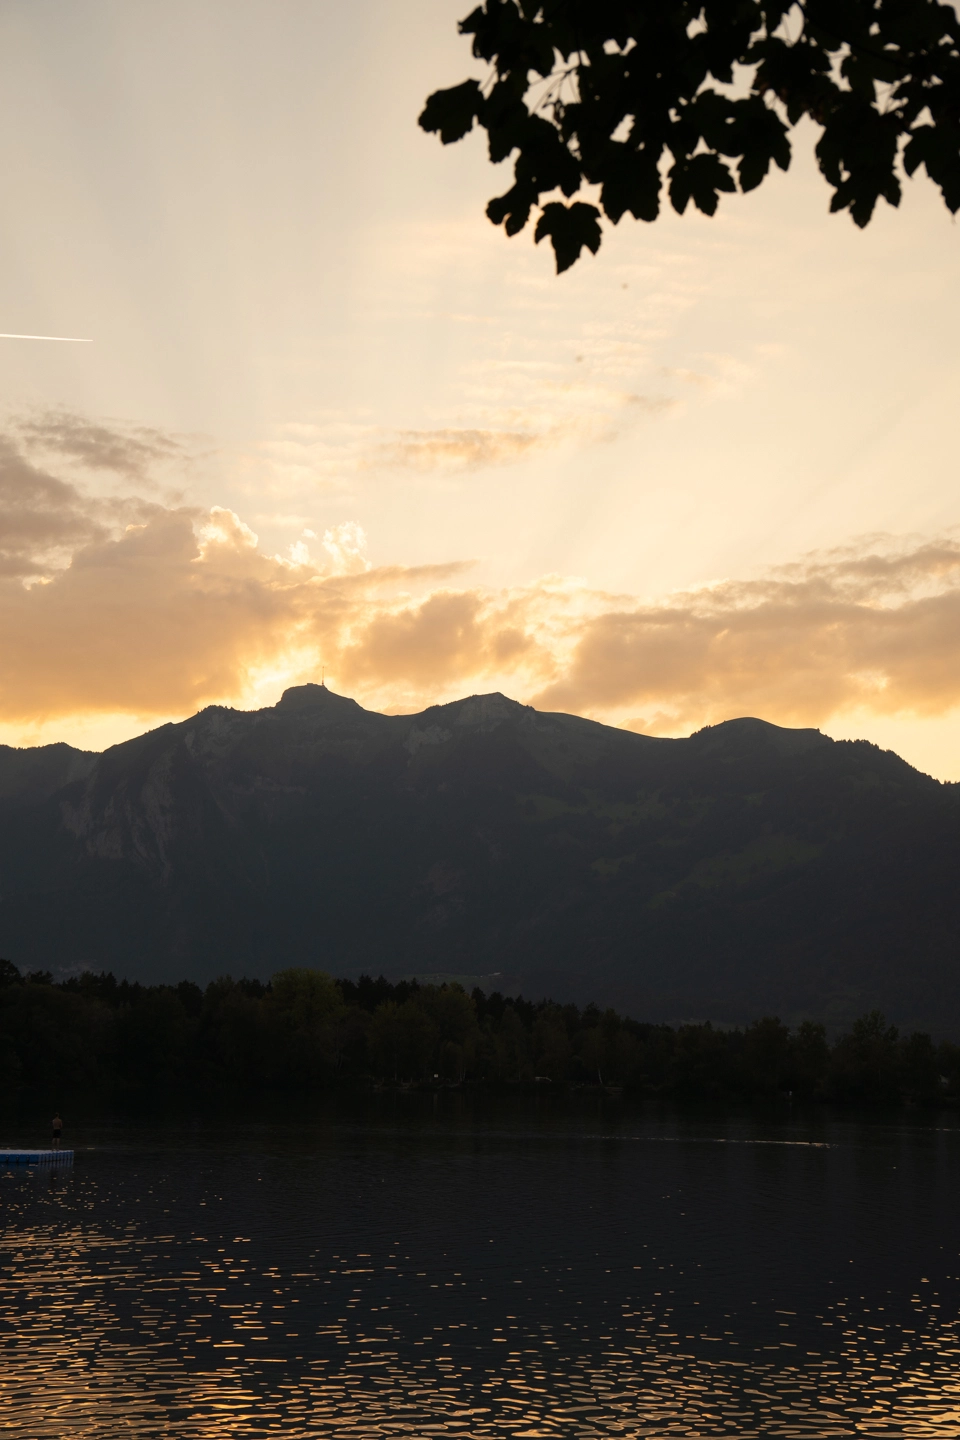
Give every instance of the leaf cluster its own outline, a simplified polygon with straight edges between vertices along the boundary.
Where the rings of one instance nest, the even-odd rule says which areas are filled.
[[[847,210],[858,227],[867,225],[881,196],[895,207],[901,198],[900,170],[911,176],[922,164],[952,213],[960,207],[960,22],[952,5],[933,0],[769,0],[484,0],[459,26],[472,39],[473,55],[490,66],[486,84],[473,79],[430,95],[419,123],[449,145],[479,126],[487,132],[491,161],[514,160],[513,185],[486,207],[490,220],[514,236],[538,210],[534,239],[550,237],[559,273],[574,264],[585,247],[595,254],[601,242],[601,213],[615,225],[626,212],[648,222],[658,218],[664,185],[673,208],[682,215],[690,203],[713,216],[722,194],[755,189],[775,165],[786,171],[791,161],[790,129],[806,116],[820,128],[816,159],[832,191],[831,211]],[[599,206],[574,198],[584,186],[599,188]]]

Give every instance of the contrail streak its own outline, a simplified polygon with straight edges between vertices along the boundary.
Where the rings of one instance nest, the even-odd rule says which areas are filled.
[[[0,339],[9,339],[43,341],[58,341],[68,343],[93,343],[92,339],[79,337],[69,337],[34,335],[0,333]]]

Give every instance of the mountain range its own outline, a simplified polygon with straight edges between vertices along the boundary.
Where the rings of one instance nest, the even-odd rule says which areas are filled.
[[[64,745],[0,750],[0,953],[25,971],[48,970],[59,976],[88,968],[146,981],[208,980],[223,973],[264,977],[290,965],[317,966],[334,974],[486,976],[485,987],[614,1005],[641,1019],[739,1022],[765,1014],[822,1019],[833,1027],[875,1006],[903,1025],[960,1032],[960,786],[941,784],[871,743],[834,741],[815,730],[781,728],[757,719],[730,720],[683,739],[651,738],[569,715],[542,713],[493,693],[402,716],[377,714],[318,685],[287,689],[277,706],[249,713],[216,706],[94,755]]]

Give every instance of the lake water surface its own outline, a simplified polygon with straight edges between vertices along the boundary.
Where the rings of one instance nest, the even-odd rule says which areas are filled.
[[[23,1437],[307,1437],[960,1436],[960,1121],[940,1120],[770,1119],[647,1115],[616,1106],[471,1108],[454,1097],[415,1096],[291,1122],[90,1127],[67,1132],[78,1153],[73,1171],[0,1174],[0,1430]],[[10,1126],[0,1144],[37,1140]]]

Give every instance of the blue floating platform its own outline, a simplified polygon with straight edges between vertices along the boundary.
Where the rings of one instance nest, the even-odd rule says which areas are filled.
[[[0,1149],[0,1165],[64,1165],[73,1163],[74,1153],[72,1149]]]

